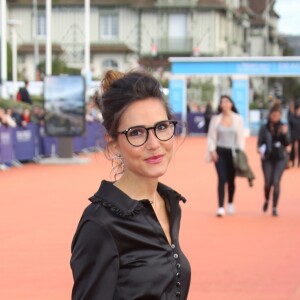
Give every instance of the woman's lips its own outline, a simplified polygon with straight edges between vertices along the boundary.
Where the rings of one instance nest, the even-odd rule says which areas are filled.
[[[158,155],[150,157],[144,160],[147,161],[145,162],[152,164],[156,164],[160,163],[163,159],[163,155]]]

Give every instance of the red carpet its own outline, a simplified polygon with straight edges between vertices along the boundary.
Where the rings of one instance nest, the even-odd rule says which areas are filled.
[[[217,205],[216,176],[214,166],[205,162],[206,139],[199,137],[188,137],[182,145],[178,142],[178,148],[167,174],[161,181],[175,188],[189,200],[183,207],[181,231],[181,244],[192,265],[192,280],[189,300],[300,300],[300,196],[297,188],[300,176],[300,168],[294,168],[286,171],[283,176],[279,209],[280,217],[276,219],[267,214],[263,215],[261,211],[263,200],[263,184],[259,158],[255,148],[256,138],[249,138],[247,142],[247,151],[251,165],[257,177],[253,188],[249,188],[246,180],[241,178],[236,179],[236,215],[219,219],[215,217]],[[0,299],[61,300],[70,299],[72,284],[72,277],[69,265],[71,241],[82,211],[89,202],[87,198],[95,192],[102,178],[110,178],[110,165],[102,153],[88,154],[91,160],[90,164],[69,166],[51,166],[28,164],[21,168],[14,168],[0,173],[0,232],[1,236],[0,257]]]

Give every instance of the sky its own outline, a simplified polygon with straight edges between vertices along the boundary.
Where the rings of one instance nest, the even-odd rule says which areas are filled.
[[[300,35],[300,0],[276,0],[275,8],[276,12],[280,15],[280,17],[278,25],[279,31],[281,34],[285,34]]]

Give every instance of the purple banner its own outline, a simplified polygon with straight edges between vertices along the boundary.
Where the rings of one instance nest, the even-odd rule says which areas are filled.
[[[204,134],[205,132],[205,119],[204,114],[199,112],[200,113],[188,113],[187,116],[188,131],[189,133]]]
[[[85,136],[77,136],[79,137],[74,137],[73,140],[73,149],[75,153],[78,153],[84,149],[85,140]]]
[[[103,148],[104,148],[106,144],[105,139],[105,133],[106,131],[104,127],[101,123],[97,122],[95,122],[95,126],[94,130],[96,131],[96,139],[95,144],[96,142],[96,147]]]
[[[197,112],[195,113],[188,113],[187,116],[187,133],[190,134],[204,134],[205,132],[205,118],[203,113]],[[179,121],[176,131],[177,134],[181,134],[182,133],[182,129],[181,118],[182,118],[181,114],[174,114],[175,119]]]
[[[39,142],[39,150],[40,148],[39,154],[43,156],[52,156],[57,155],[58,143],[58,141],[56,137],[50,137],[45,135],[45,131],[44,127],[40,127],[39,130],[40,141]]]
[[[11,128],[6,127],[2,126],[1,128],[0,126],[0,164],[11,164],[13,160],[13,144],[12,135],[13,129]]]
[[[38,153],[37,148],[37,128],[38,130],[37,125],[33,123],[29,123],[25,128],[21,127],[15,128],[13,131],[13,141],[15,153],[15,159],[20,161],[29,160],[33,160],[34,158],[37,154]]]
[[[57,155],[58,141],[56,137],[50,137],[45,135],[44,127],[40,127],[33,123],[29,123],[26,128],[19,127],[15,128],[0,127],[0,164],[6,163],[9,164],[15,159],[21,161],[32,160],[39,155],[44,156],[50,156]],[[98,122],[88,122],[86,126],[86,132],[84,136],[73,138],[73,142],[74,152],[77,153],[85,149],[96,147],[100,148],[104,148],[105,144],[105,130],[102,124]]]
[[[97,131],[98,127],[97,123],[95,122],[87,122],[86,125],[86,133],[85,144],[85,148],[92,148],[96,146]]]

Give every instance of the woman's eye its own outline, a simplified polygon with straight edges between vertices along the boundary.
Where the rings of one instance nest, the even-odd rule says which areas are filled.
[[[156,126],[156,130],[159,130],[160,131],[168,129],[170,125],[169,124],[168,122],[163,122],[165,123],[161,123]]]
[[[137,137],[143,135],[145,133],[145,129],[143,128],[134,128],[136,129],[131,129],[128,133],[130,137]]]

